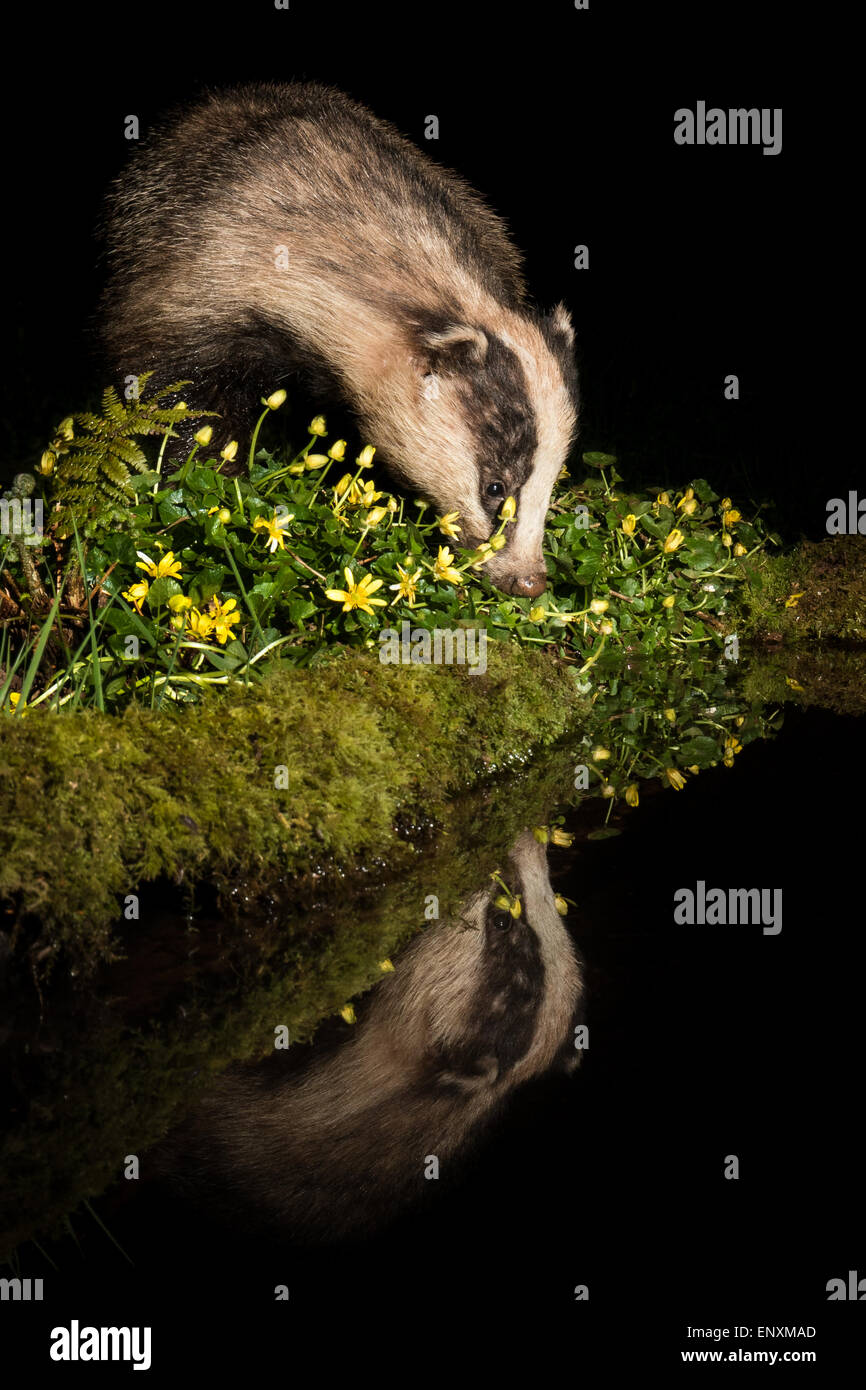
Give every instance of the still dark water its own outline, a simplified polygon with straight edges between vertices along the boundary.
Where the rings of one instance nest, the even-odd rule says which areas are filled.
[[[370,1354],[387,1350],[392,1327],[418,1326],[425,1365],[446,1361],[450,1338],[468,1336],[482,1361],[486,1342],[518,1344],[543,1356],[552,1336],[568,1336],[576,1372],[592,1348],[614,1369],[678,1365],[680,1350],[720,1345],[687,1337],[687,1328],[751,1327],[754,1349],[815,1350],[822,1371],[849,1356],[862,1324],[861,1304],[827,1301],[827,1281],[866,1271],[863,1235],[862,1038],[865,722],[790,709],[778,738],[749,745],[732,768],[707,769],[682,791],[643,795],[640,808],[616,815],[619,837],[586,843],[578,813],[574,846],[547,852],[525,840],[503,872],[511,887],[520,881],[525,920],[516,924],[477,902],[462,975],[477,985],[456,1037],[437,1034],[437,1076],[414,1072],[412,1045],[369,1078],[393,1039],[430,1026],[451,946],[410,947],[414,984],[395,994],[402,964],[358,1005],[351,1066],[339,1024],[303,1055],[304,1068],[321,1048],[320,1086],[345,1093],[343,1112],[320,1115],[312,1152],[302,1084],[286,1091],[271,1062],[214,1104],[192,1140],[201,1191],[234,1164],[223,1130],[233,1125],[236,1149],[259,1156],[220,1197],[220,1216],[165,1183],[121,1183],[94,1204],[132,1267],[94,1222],[75,1221],[80,1250],[69,1240],[44,1247],[57,1272],[30,1245],[21,1251],[21,1274],[45,1278],[46,1302],[4,1309],[5,1348],[30,1360],[58,1322],[152,1326],[155,1375],[257,1364],[266,1353],[287,1358],[301,1339],[320,1339],[323,1374],[362,1374],[361,1343],[333,1344],[358,1319]],[[340,1146],[375,1154],[378,1129],[408,1143],[413,1181],[427,1200],[377,1229],[318,1245],[279,1237],[271,1204],[302,1162],[312,1185],[348,1162]],[[751,925],[677,925],[673,894],[700,881],[710,887],[782,889],[782,929],[774,935]],[[434,1117],[436,1135],[480,1129],[481,1137],[460,1165],[445,1159],[440,1181],[420,1181],[415,1113]],[[398,1154],[382,1181],[359,1181],[358,1206],[399,1207],[407,1173]],[[526,928],[543,920],[545,968],[559,960],[563,997],[537,1004],[538,951]],[[551,1037],[544,1057],[532,1064],[527,1017],[548,1010]],[[490,1128],[487,1097],[523,1066],[526,1077]],[[757,1327],[815,1327],[813,1339],[757,1340]],[[403,1094],[389,1095],[385,1079],[401,1068],[413,1077]],[[573,1028],[584,1024],[590,1041],[571,1070]],[[551,905],[553,892],[575,900],[564,925]],[[364,1087],[374,1099],[361,1122],[350,1113]],[[37,1357],[58,1374],[97,1374],[93,1367],[56,1366]],[[288,1093],[281,1134],[269,1118]],[[729,1155],[740,1160],[737,1180],[724,1177]]]

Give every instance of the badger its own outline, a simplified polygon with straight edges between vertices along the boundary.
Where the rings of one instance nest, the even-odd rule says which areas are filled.
[[[579,401],[570,315],[563,304],[544,314],[528,303],[520,257],[502,221],[463,178],[431,161],[393,127],[341,92],[317,83],[251,85],[211,94],[168,120],[138,152],[110,191],[103,225],[109,271],[99,319],[111,369],[123,378],[153,370],[160,385],[183,378],[195,383],[190,404],[220,412],[226,440],[247,427],[263,393],[291,380],[347,406],[400,485],[421,494],[443,513],[460,512],[460,544],[475,547],[491,535],[504,499],[513,495],[519,508],[505,547],[490,557],[484,572],[505,593],[535,597],[546,587],[542,543],[549,498],[576,432]]]
[[[327,1051],[291,1049],[260,1063],[229,1069],[190,1115],[148,1158],[147,1169],[227,1224],[240,1223],[245,1231],[314,1245],[367,1234],[415,1203],[431,1199],[441,1184],[424,1176],[431,1158],[439,1160],[442,1191],[471,1147],[517,1088],[555,1068],[572,1071],[580,1059],[574,1030],[585,1008],[582,963],[555,905],[543,847],[525,830],[512,848],[507,874],[522,902],[517,918],[497,907],[488,885],[471,894],[454,917],[433,925],[413,940],[370,994],[356,1026]]]

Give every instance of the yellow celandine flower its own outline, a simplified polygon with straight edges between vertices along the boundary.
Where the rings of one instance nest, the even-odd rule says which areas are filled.
[[[353,1005],[350,1003],[344,1006],[340,1011],[340,1015],[347,1024],[356,1024],[356,1017]]]
[[[308,427],[308,433],[321,437],[326,435],[327,431],[325,417],[321,415],[316,415]]]
[[[741,543],[737,543],[732,550],[735,557],[741,557],[747,554],[747,548]]]
[[[208,510],[208,515],[217,514],[220,522],[225,525],[231,520],[231,511],[224,507],[214,506]]]
[[[374,480],[370,479],[363,483],[363,490],[360,495],[360,499],[361,503],[365,508],[369,508],[383,496],[382,492],[376,490]]]
[[[625,797],[626,803],[633,808],[639,805],[639,783],[632,783],[626,788]]]
[[[600,746],[593,749],[591,755],[591,760],[594,762],[604,761],[611,757],[611,751],[604,747]]]
[[[697,509],[698,504],[695,498],[691,498],[680,504],[684,515],[692,516]]]
[[[8,696],[10,705],[12,710],[18,712],[22,717],[26,717],[26,714],[29,708],[26,701],[21,702],[21,692],[11,691]]]
[[[382,972],[394,972],[394,967],[390,959],[387,958],[379,962],[379,967]]]
[[[458,539],[462,529],[455,524],[460,515],[458,511],[453,511],[436,518],[440,531],[451,539]]]
[[[490,538],[489,545],[493,551],[500,551],[506,544],[506,538],[502,535],[495,535]]]
[[[42,453],[38,469],[41,474],[45,476],[52,476],[56,461],[56,456],[51,450],[47,450]]]
[[[568,904],[566,899],[560,894],[555,894],[555,904],[558,914],[562,916],[566,916],[568,911]]]
[[[480,543],[475,552],[475,557],[471,563],[470,567],[474,570],[478,569],[492,557],[493,552],[493,548],[489,542]]]
[[[255,518],[252,529],[255,531],[260,530],[266,530],[268,534],[268,540],[267,547],[270,553],[274,554],[278,550],[284,550],[285,546],[284,528],[294,519],[294,514],[279,515],[275,513],[271,520],[261,516]]]
[[[365,520],[365,525],[371,528],[375,527],[388,513],[387,507],[377,506],[370,509],[367,514]]]
[[[356,460],[357,465],[362,468],[371,466],[376,450],[375,446],[367,444],[362,450]]]
[[[601,796],[604,798],[613,798],[616,794],[614,785],[610,783],[603,783],[601,790]]]
[[[735,509],[726,509],[723,513],[722,519],[723,527],[727,530],[742,519],[741,513]]]
[[[278,389],[267,398],[265,403],[270,410],[274,411],[280,408],[287,398],[287,392],[283,389]]]
[[[329,457],[335,461],[343,461],[345,456],[346,444],[346,440],[340,439],[334,443],[334,445],[328,450]]]
[[[731,535],[727,532],[721,532],[721,539],[724,546],[728,548],[732,547],[733,541]]]
[[[662,601],[662,607],[669,609],[675,605],[676,600],[674,595],[667,595]]]
[[[345,566],[344,571],[346,590],[329,589],[325,591],[327,597],[333,601],[342,602],[344,613],[358,608],[374,617],[372,605],[385,606],[388,600],[376,599],[370,596],[383,586],[383,581],[366,573],[360,581],[356,582],[350,568]]]
[[[187,618],[187,626],[190,634],[205,641],[209,639],[213,630],[213,622],[210,616],[194,607],[189,612]]]
[[[697,765],[689,765],[687,770],[695,776],[699,775],[700,771],[700,767]]]
[[[529,614],[530,621],[537,623],[544,621],[546,617],[546,609],[542,606],[538,605],[530,609]]]
[[[511,906],[511,899],[503,894],[499,894],[493,901],[493,906],[499,910],[505,911],[509,911]]]
[[[730,497],[726,497],[721,500],[720,506],[720,511],[724,513],[726,511],[732,507],[732,501]]]
[[[629,513],[624,519],[622,523],[622,529],[625,534],[629,536],[634,534],[637,518],[635,514]]]
[[[178,594],[172,596],[168,601],[168,605],[171,610],[176,613],[180,613],[192,607],[192,599],[182,594]]]
[[[207,425],[198,430],[194,436],[194,441],[201,446],[207,446],[211,441],[213,434],[213,430],[211,426]]]
[[[230,462],[234,460],[237,454],[239,445],[237,441],[230,441],[221,452],[221,457],[226,461]]]
[[[694,490],[690,487],[685,492],[683,496],[677,504],[677,509],[684,509],[689,501],[694,500]]]
[[[663,505],[670,508],[670,497],[667,491],[663,491],[658,494],[656,500],[656,506],[659,506]]]
[[[800,597],[804,596],[805,591],[800,591],[789,596],[785,601],[785,607],[790,608],[797,607]]]
[[[686,785],[686,779],[680,771],[674,768],[666,768],[664,771],[670,785],[676,790],[680,790]]]
[[[396,591],[396,598],[391,602],[396,602],[402,599],[406,600],[411,609],[414,605],[416,598],[416,585],[423,572],[420,567],[411,573],[398,564],[397,569],[401,582],[388,586],[392,591]],[[407,565],[411,562],[407,556]]]
[[[672,708],[666,708],[663,713],[665,718],[673,724],[676,720],[676,711]]]
[[[237,610],[237,604],[234,598],[221,602],[214,598],[209,607],[209,616],[211,620],[213,631],[221,645],[225,645],[229,639],[235,637],[231,627],[241,621],[241,615]]]
[[[599,632],[604,635],[609,635],[614,631],[613,623],[609,621],[605,621],[599,625]]]
[[[298,472],[305,471],[314,471],[327,465],[330,461],[327,455],[315,453],[317,454],[308,454],[305,459],[301,462]],[[290,468],[290,473],[294,470]]]
[[[683,533],[679,529],[675,528],[669,534],[664,543],[663,549],[665,553],[672,553],[681,545],[685,538]]]
[[[590,610],[594,615],[599,616],[607,611],[609,607],[609,601],[600,599],[594,599],[590,605]]]
[[[149,580],[141,580],[131,585],[128,590],[122,592],[122,597],[134,605],[137,611],[141,614],[143,603],[147,596],[149,589]]]
[[[138,551],[136,552],[140,558],[135,567],[143,569],[153,579],[167,577],[178,578],[182,571],[181,562],[174,560],[174,552],[170,551],[157,562],[152,561],[146,553]]]
[[[505,501],[501,509],[500,516],[502,520],[507,521],[513,520],[516,516],[516,502],[514,496],[509,496]]]
[[[437,558],[432,567],[435,579],[440,582],[449,582],[456,585],[462,583],[462,576],[459,570],[454,567],[454,557],[447,546],[439,548]]]
[[[550,832],[551,843],[557,846],[564,847],[570,847],[575,839],[573,834],[557,828]]]
[[[804,688],[801,684],[791,677],[786,677],[786,684],[793,690],[802,692]]]

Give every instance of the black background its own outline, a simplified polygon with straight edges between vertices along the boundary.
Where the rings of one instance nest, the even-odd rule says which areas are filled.
[[[32,465],[60,417],[91,402],[103,383],[89,328],[102,275],[95,229],[104,188],[129,155],[123,117],[138,114],[143,134],[166,107],[201,89],[252,80],[321,79],[347,90],[473,182],[510,224],[538,303],[568,302],[575,322],[585,405],[580,447],[614,450],[629,481],[667,484],[702,475],[740,504],[763,501],[788,540],[824,534],[825,501],[858,485],[841,411],[845,377],[820,322],[845,245],[831,163],[835,148],[814,31],[801,37],[786,5],[732,2],[723,6],[547,3],[404,6],[305,3],[166,4],[38,8],[13,45],[28,85],[7,95],[7,369],[3,377],[4,474]],[[291,1376],[295,1343],[325,1320],[335,1335],[319,1342],[319,1372],[350,1381],[393,1348],[398,1324],[419,1323],[415,1353],[394,1368],[411,1381],[442,1362],[459,1372],[458,1341],[483,1365],[514,1344],[545,1357],[553,1328],[573,1338],[572,1374],[593,1342],[608,1364],[674,1365],[687,1325],[809,1323],[820,1326],[819,1367],[847,1345],[860,1306],[825,1303],[825,1281],[858,1266],[850,1220],[857,1164],[851,1129],[862,967],[853,956],[863,916],[856,871],[860,831],[839,804],[863,770],[863,735],[854,724],[821,716],[794,730],[794,740],[751,750],[755,769],[747,784],[706,777],[642,821],[627,874],[622,850],[602,843],[557,886],[579,899],[595,1009],[593,1045],[604,1059],[572,1082],[551,1080],[515,1107],[491,1161],[481,1154],[457,1203],[431,1220],[404,1223],[371,1250],[330,1253],[288,1270],[294,1301],[261,1310],[274,1279],[267,1259],[194,1227],[169,1240],[165,1212],[147,1212],[120,1230],[132,1242],[152,1217],[157,1242],[131,1282],[98,1257],[64,1280],[61,1302],[20,1311],[21,1348],[27,1353],[27,1329],[70,1319],[135,1323],[153,1317],[178,1369],[281,1352]],[[791,913],[780,939],[739,932],[735,947],[670,927],[671,891],[696,880],[782,884]],[[673,111],[708,104],[784,108],[783,153],[771,158],[756,148],[680,148],[673,143]],[[720,1156],[741,1153],[743,1180],[724,1183]],[[724,401],[723,378],[739,375],[741,400]],[[590,246],[590,271],[572,268],[577,243]],[[424,118],[439,115],[440,141],[423,141]],[[343,1336],[356,1311],[363,1316],[364,1339]],[[591,1303],[574,1304],[570,1290],[585,1279]],[[826,229],[828,205],[836,210],[833,250]]]

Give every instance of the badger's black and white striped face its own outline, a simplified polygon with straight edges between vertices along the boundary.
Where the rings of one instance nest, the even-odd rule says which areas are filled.
[[[560,305],[548,317],[499,312],[481,325],[427,317],[417,330],[421,348],[418,388],[420,418],[426,430],[424,448],[428,492],[441,511],[460,512],[460,545],[477,546],[497,529],[502,505],[509,496],[517,502],[517,521],[507,526],[507,546],[489,560],[484,569],[493,583],[506,592],[534,598],[546,587],[542,545],[545,520],[552,490],[569,451],[577,425],[578,393],[572,354],[573,332],[567,311]]]

